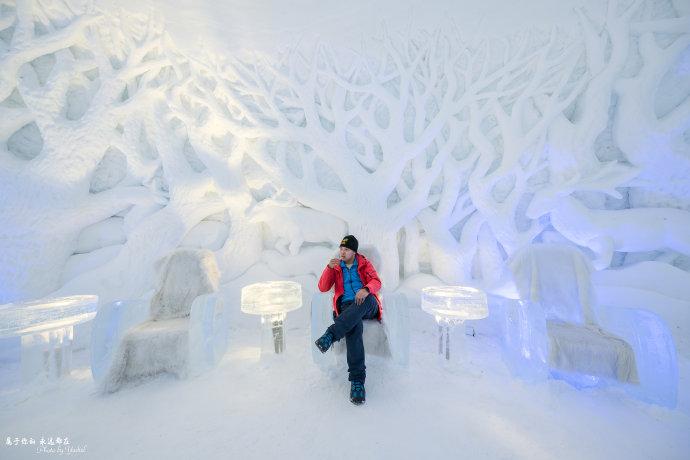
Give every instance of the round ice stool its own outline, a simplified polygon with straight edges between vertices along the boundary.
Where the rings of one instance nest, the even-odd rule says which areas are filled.
[[[439,344],[438,351],[439,355],[444,356],[446,361],[450,360],[450,348],[451,332],[456,324],[461,324],[467,320],[474,320],[486,318],[489,312],[486,293],[476,288],[459,286],[432,286],[422,289],[421,298],[421,306],[424,311],[434,316],[438,325],[439,337]],[[464,340],[464,334],[460,334],[460,339]]]
[[[17,353],[7,361],[19,362],[20,379],[7,377],[7,383],[21,380],[24,384],[36,380],[54,380],[69,374],[71,369],[73,326],[91,320],[96,314],[98,296],[92,295],[75,296],[56,298],[47,298],[33,301],[10,304],[0,306],[0,338],[3,342],[17,340],[20,346],[11,348]]]
[[[284,323],[287,313],[302,307],[301,285],[292,281],[270,281],[251,284],[242,288],[241,295],[241,311],[248,314],[261,315],[262,331],[262,351],[267,348],[267,342],[270,343],[272,338],[273,351],[277,354],[281,353],[285,350]]]

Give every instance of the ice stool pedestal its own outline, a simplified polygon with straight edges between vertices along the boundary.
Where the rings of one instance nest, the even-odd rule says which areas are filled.
[[[486,318],[489,313],[486,293],[476,288],[459,286],[432,286],[422,289],[421,297],[421,306],[424,311],[434,316],[438,325],[439,340],[438,349],[439,356],[446,362],[450,362],[450,348],[452,330],[457,324],[461,324],[468,320],[474,320]],[[464,342],[464,333],[457,337]],[[465,353],[465,347],[463,343],[461,353]]]
[[[285,333],[284,324],[287,313],[302,307],[301,285],[292,281],[270,281],[251,284],[242,288],[241,295],[241,311],[248,314],[261,315],[262,331],[262,354],[270,347],[271,341],[274,354],[281,354],[285,349]]]
[[[12,353],[18,356],[5,358],[15,364],[18,360],[21,379],[8,376],[0,382],[0,386],[13,387],[18,379],[25,384],[37,380],[55,380],[69,374],[71,369],[73,326],[88,321],[95,317],[99,297],[92,294],[58,298],[47,298],[33,301],[9,304],[0,306],[0,338],[5,344],[17,339],[20,345],[19,353]]]

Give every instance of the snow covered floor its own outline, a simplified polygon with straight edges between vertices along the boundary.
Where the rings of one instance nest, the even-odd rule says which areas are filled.
[[[494,458],[651,458],[662,459],[687,458],[690,451],[690,414],[687,391],[688,362],[683,360],[680,408],[672,411],[634,401],[615,391],[578,391],[559,381],[530,384],[511,378],[501,361],[496,343],[489,337],[476,337],[481,365],[471,372],[450,373],[439,366],[436,356],[435,322],[418,308],[412,311],[411,363],[406,370],[387,362],[368,358],[367,403],[360,408],[349,403],[345,368],[339,376],[328,376],[312,364],[306,307],[288,317],[287,350],[284,355],[260,361],[258,328],[242,327],[232,331],[230,350],[218,368],[198,378],[184,381],[164,376],[105,397],[95,394],[86,352],[76,353],[74,375],[55,388],[20,402],[3,402],[0,419],[3,434],[0,459],[33,457],[35,446],[4,446],[6,437],[69,437],[72,446],[87,446],[80,458],[242,458]]]

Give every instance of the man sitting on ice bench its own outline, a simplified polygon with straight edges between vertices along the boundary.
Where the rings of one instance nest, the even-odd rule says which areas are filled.
[[[381,288],[381,282],[372,263],[362,255],[357,253],[359,241],[352,235],[347,235],[342,239],[339,250],[340,258],[331,259],[321,275],[318,285],[320,292],[327,292],[335,285],[333,300],[334,322],[315,343],[321,352],[326,353],[333,343],[345,337],[346,341],[348,370],[351,384],[350,401],[358,405],[365,402],[365,353],[362,335],[364,319],[382,319],[381,303],[377,295]]]

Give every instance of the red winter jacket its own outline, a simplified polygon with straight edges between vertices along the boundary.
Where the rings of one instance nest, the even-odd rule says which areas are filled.
[[[363,284],[375,298],[378,304],[379,308],[378,320],[380,321],[382,317],[382,304],[377,294],[381,288],[381,282],[373,265],[362,255],[357,252],[356,257],[358,267],[357,271]],[[337,317],[338,314],[337,307],[337,299],[344,294],[344,288],[342,270],[339,264],[332,268],[327,265],[322,274],[318,283],[318,287],[321,292],[328,292],[335,283],[335,289],[333,299],[333,309]]]

